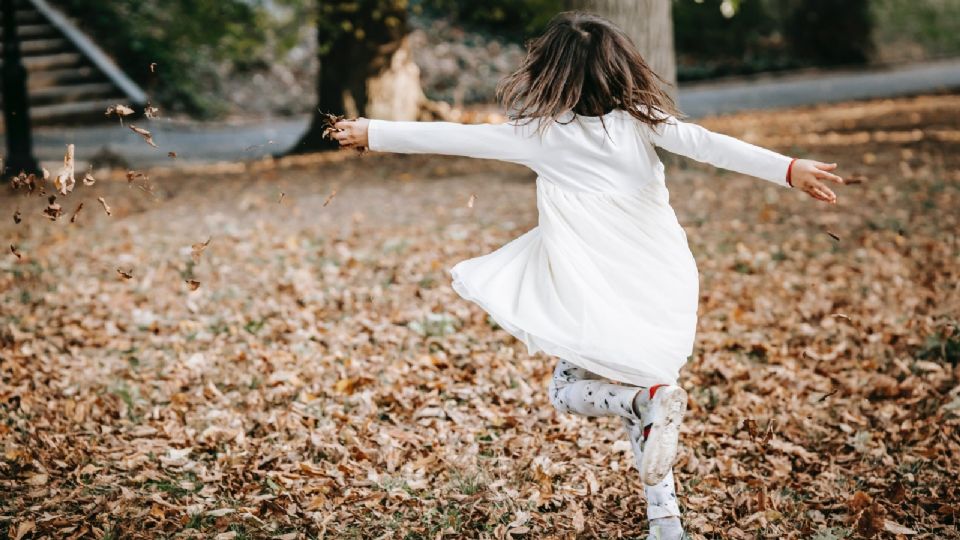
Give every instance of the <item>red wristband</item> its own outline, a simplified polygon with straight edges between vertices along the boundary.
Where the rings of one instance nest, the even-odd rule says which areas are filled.
[[[787,184],[791,187],[793,187],[792,180],[792,168],[794,164],[797,160],[799,158],[793,158],[790,163],[787,170],[786,176],[786,180]]]

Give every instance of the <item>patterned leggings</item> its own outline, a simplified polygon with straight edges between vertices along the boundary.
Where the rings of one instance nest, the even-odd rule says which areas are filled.
[[[640,468],[643,438],[643,428],[641,420],[634,410],[634,398],[645,388],[611,383],[603,379],[598,375],[560,359],[555,369],[549,388],[549,395],[552,403],[560,413],[572,413],[590,417],[603,416],[620,416],[623,420],[634,454],[636,467]],[[672,471],[656,486],[643,486],[648,505],[647,512],[648,519],[653,519],[681,515],[674,487],[674,477]],[[647,402],[642,400],[636,400],[641,414]],[[647,393],[643,392],[641,396],[645,397]]]

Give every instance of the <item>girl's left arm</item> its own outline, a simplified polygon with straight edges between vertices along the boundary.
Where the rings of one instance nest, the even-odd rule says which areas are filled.
[[[339,131],[333,135],[344,147],[366,147],[375,151],[405,153],[426,153],[463,156],[486,159],[493,159],[529,165],[536,139],[525,135],[523,127],[510,124],[463,124],[448,122],[417,122],[370,120],[362,119],[338,122],[335,126]]]
[[[699,125],[683,122],[670,115],[661,125],[651,129],[651,142],[669,151],[720,167],[767,180],[776,184],[801,189],[816,199],[836,203],[836,196],[821,180],[843,184],[842,178],[829,172],[837,168],[837,164],[828,164],[806,159],[793,159],[770,150],[725,135],[712,132]]]

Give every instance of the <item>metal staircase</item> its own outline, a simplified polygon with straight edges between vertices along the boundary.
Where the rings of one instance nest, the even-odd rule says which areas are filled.
[[[32,125],[55,125],[104,120],[104,111],[108,106],[120,103],[140,110],[146,102],[146,94],[116,66],[113,61],[63,14],[46,0],[16,0],[17,33],[19,37],[23,63],[29,73],[27,78]]]

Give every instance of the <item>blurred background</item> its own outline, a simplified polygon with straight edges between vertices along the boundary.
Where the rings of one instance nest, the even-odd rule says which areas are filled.
[[[14,12],[33,128],[40,160],[58,160],[64,143],[84,141],[80,157],[108,162],[114,154],[137,158],[140,163],[162,164],[167,156],[152,152],[128,132],[96,128],[115,121],[103,114],[110,105],[127,104],[140,115],[149,102],[155,138],[180,147],[179,156],[184,161],[234,160],[326,148],[308,127],[315,111],[400,119],[484,120],[497,109],[493,106],[496,83],[520,63],[525,40],[540,33],[553,15],[567,8],[599,10],[625,27],[661,74],[679,85],[678,97],[685,112],[694,117],[739,110],[938,91],[960,85],[960,66],[951,60],[960,53],[960,2],[949,0],[687,0],[631,2],[579,0],[363,0],[359,1],[269,0],[7,0]]]

